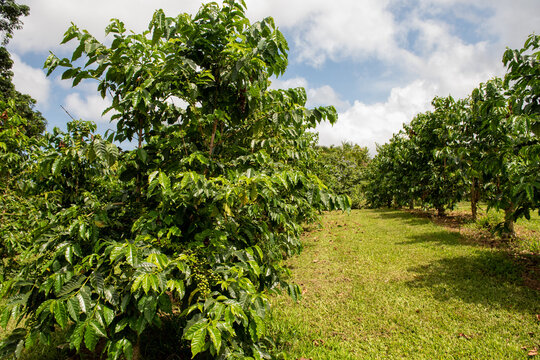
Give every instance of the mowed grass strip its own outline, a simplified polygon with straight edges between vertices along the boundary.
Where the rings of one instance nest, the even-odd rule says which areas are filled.
[[[419,218],[405,212],[386,210],[361,210],[350,213],[332,213],[324,215],[322,229],[311,231],[304,238],[305,247],[303,253],[287,261],[292,273],[292,280],[303,288],[303,298],[297,303],[285,295],[272,298],[273,311],[268,326],[277,346],[276,352],[280,352],[292,359],[524,359],[538,347],[540,354],[540,293],[523,285],[520,266],[513,262],[504,251],[485,248],[462,240],[458,233],[448,231],[434,224],[428,219]]]

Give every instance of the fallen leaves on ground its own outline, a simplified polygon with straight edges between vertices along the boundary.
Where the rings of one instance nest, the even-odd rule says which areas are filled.
[[[320,339],[319,340],[315,340],[313,341],[313,345],[317,347],[323,345],[324,343],[324,341]]]

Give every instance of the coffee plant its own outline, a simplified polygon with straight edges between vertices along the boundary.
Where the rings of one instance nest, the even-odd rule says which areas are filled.
[[[352,208],[360,208],[365,205],[365,201],[363,188],[365,177],[364,171],[370,160],[367,148],[354,144],[345,142],[338,146],[319,146],[318,151],[317,166],[315,170],[318,177],[336,194],[349,196]]]
[[[215,3],[204,4],[195,15],[183,14],[169,18],[160,10],[156,11],[147,31],[137,35],[127,31],[121,21],[113,19],[105,32],[113,38],[108,46],[74,24],[66,31],[63,42],[77,42],[71,58],[49,57],[45,65],[50,73],[63,68],[62,79],[72,79],[75,87],[82,81],[97,81],[99,94],[112,97],[111,113],[118,129],[106,140],[95,133],[95,125],[82,121],[71,122],[66,133],[57,130],[45,136],[42,145],[31,154],[32,160],[16,194],[34,200],[31,209],[24,209],[13,200],[11,206],[22,214],[31,211],[34,220],[29,223],[16,215],[3,220],[2,229],[8,227],[20,244],[11,262],[4,267],[5,279],[0,292],[6,303],[0,317],[0,325],[18,324],[3,344],[4,353],[21,354],[25,349],[51,343],[52,335],[62,330],[69,347],[79,354],[93,352],[109,359],[139,359],[144,356],[143,339],[164,329],[164,323],[174,322],[181,346],[176,352],[182,356],[197,358],[269,358],[264,319],[268,309],[267,293],[284,289],[295,298],[300,294],[298,287],[286,282],[286,271],[280,261],[300,250],[301,224],[316,220],[320,210],[350,208],[348,197],[334,196],[312,171],[315,156],[314,135],[308,131],[324,120],[335,122],[337,117],[334,107],[305,108],[305,89],[270,90],[270,77],[283,74],[287,65],[287,42],[270,17],[251,24],[245,15],[245,3],[229,0],[221,6]],[[123,151],[113,141],[133,140],[135,149]]]
[[[530,211],[540,210],[539,147],[540,81],[540,37],[534,34],[529,36],[521,50],[507,49],[503,56],[503,63],[508,68],[504,79],[495,78],[479,85],[467,99],[456,101],[450,97],[433,99],[433,110],[418,115],[386,144],[380,147],[377,154],[367,169],[366,197],[371,206],[411,204],[415,202],[423,207],[436,209],[440,215],[463,197],[470,198],[473,217],[476,217],[476,208],[479,200],[487,201],[488,207],[505,210],[504,221],[495,228],[508,238],[514,236],[513,223],[520,217],[530,218]]]

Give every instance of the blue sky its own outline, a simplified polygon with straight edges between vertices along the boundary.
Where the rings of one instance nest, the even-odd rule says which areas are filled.
[[[430,109],[430,101],[435,96],[466,97],[479,83],[504,74],[501,58],[506,47],[521,48],[528,34],[540,31],[540,0],[383,0],[246,0],[249,16],[252,22],[271,15],[290,43],[289,67],[284,76],[274,81],[273,87],[304,86],[308,93],[308,105],[335,105],[339,113],[337,125],[322,124],[318,127],[320,143],[326,145],[349,141],[368,147],[373,155],[376,143],[383,144],[416,114]],[[20,0],[31,7],[31,15],[24,19],[24,28],[16,33],[8,48],[14,57],[14,81],[17,89],[38,99],[37,107],[47,118],[50,130],[54,125],[64,129],[69,119],[62,106],[74,117],[96,121],[101,132],[114,125],[100,115],[109,100],[100,98],[96,91],[96,84],[88,81],[73,89],[55,73],[47,78],[41,68],[50,50],[59,56],[69,56],[73,49],[71,45],[58,45],[71,22],[100,39],[111,17],[118,18],[125,22],[127,27],[137,32],[146,28],[154,10],[161,7],[169,17],[182,12],[195,13],[202,1],[192,0]]]

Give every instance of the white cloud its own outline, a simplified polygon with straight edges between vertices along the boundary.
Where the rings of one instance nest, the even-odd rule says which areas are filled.
[[[294,55],[289,60],[298,67],[307,64],[313,67],[340,66],[341,61],[350,61],[362,68],[369,66],[365,61],[378,62],[382,73],[371,76],[364,86],[388,94],[376,103],[367,103],[353,93],[340,93],[340,84],[307,79],[305,73],[317,74],[317,70],[292,75],[289,80],[274,80],[273,87],[285,88],[303,86],[308,94],[308,106],[335,105],[340,113],[340,119],[334,127],[324,124],[319,127],[321,143],[328,144],[346,140],[369,146],[373,152],[375,142],[384,143],[418,112],[425,111],[433,97],[451,95],[457,98],[466,97],[474,87],[494,76],[505,75],[501,60],[505,47],[520,48],[528,34],[540,31],[540,0],[480,0],[473,2],[466,0],[419,0],[412,5],[408,0],[295,0],[247,0],[249,18],[253,21],[272,15],[276,22],[286,33]],[[73,47],[58,45],[71,21],[103,40],[105,27],[113,17],[123,20],[128,28],[138,32],[146,29],[154,9],[163,8],[170,17],[182,12],[195,12],[201,4],[201,0],[117,0],[113,1],[97,0],[26,0],[31,9],[31,16],[24,19],[24,30],[17,31],[10,45],[17,53],[53,51],[66,56]],[[66,106],[76,115],[86,119],[99,120],[108,100],[101,99],[94,90],[77,88],[79,92],[66,96]],[[49,85],[41,72],[17,60],[16,78],[20,86],[40,101],[47,101]],[[456,18],[470,25],[470,29],[460,29]],[[398,79],[390,79],[382,74],[387,70]],[[325,85],[313,87],[313,83]],[[397,9],[408,10],[400,13]]]
[[[408,69],[417,78],[437,84],[438,93],[433,95],[445,96],[451,94],[456,97],[466,97],[479,84],[497,75],[501,76],[505,73],[498,56],[494,56],[487,42],[480,42],[473,44],[467,44],[461,39],[451,34],[446,26],[430,20],[426,21],[416,19],[411,27],[419,32],[417,40],[417,45],[424,50],[424,54],[408,58]]]
[[[38,101],[41,106],[47,107],[49,96],[51,89],[51,81],[46,76],[44,72],[40,69],[34,68],[23,62],[19,56],[15,54],[10,54],[14,63],[12,68],[14,75],[13,82],[17,90],[22,93],[28,94]]]
[[[103,98],[99,95],[87,94],[82,95],[79,93],[71,93],[65,99],[65,105],[67,110],[76,118],[80,118],[87,121],[93,121],[97,123],[107,124],[109,123],[112,112],[102,115],[103,111],[112,104],[111,100],[107,98]]]
[[[326,106],[331,105],[335,106],[338,110],[349,107],[351,105],[347,101],[343,101],[340,97],[331,86],[325,85],[318,88],[308,89],[308,100],[307,105],[308,107],[317,106]]]
[[[507,46],[513,48],[521,48],[527,36],[534,32],[539,33],[540,29],[540,1],[536,0],[516,0],[512,1],[502,0],[494,0],[492,5],[495,10],[494,15],[481,25],[485,30],[494,35],[499,39],[498,44],[501,51]]]
[[[474,22],[477,26],[476,32],[485,36],[492,36],[499,53],[507,46],[513,48],[521,47],[529,34],[540,31],[540,1],[536,0],[477,0],[473,2],[469,0],[420,0],[418,8],[425,12],[433,14],[450,14]],[[474,7],[481,11],[474,13],[463,10],[469,8]]]
[[[278,25],[291,30],[294,34],[292,40],[299,53],[299,60],[315,66],[323,64],[327,59],[338,60],[349,58],[366,58],[373,55],[386,59],[393,54],[401,52],[394,41],[397,28],[392,15],[386,8],[389,0],[342,0],[338,1],[314,0],[307,2],[283,0],[260,3],[252,0],[247,3],[252,18],[256,19],[269,15],[274,17]]]
[[[319,65],[328,58],[335,59],[352,56],[361,57],[376,54],[383,57],[391,50],[399,51],[394,42],[396,28],[391,13],[385,9],[389,0],[341,0],[330,2],[326,0],[298,1],[281,0],[267,1],[247,0],[248,14],[253,21],[272,15],[278,25],[293,29],[295,45],[300,49],[300,60]],[[65,32],[72,22],[82,29],[86,29],[99,39],[103,39],[105,29],[111,18],[118,18],[126,23],[126,27],[137,32],[145,30],[155,9],[163,8],[168,16],[174,16],[182,12],[195,13],[201,5],[201,0],[159,0],[153,1],[135,0],[76,0],[26,0],[31,9],[30,16],[24,19],[24,27],[16,33],[10,46],[20,52],[41,51],[68,52],[69,46],[58,46]]]
[[[340,113],[338,122],[333,126],[328,123],[323,123],[317,127],[320,144],[324,145],[339,144],[343,141],[353,142],[368,147],[372,155],[375,154],[376,143],[381,144],[385,143],[394,133],[399,131],[404,123],[408,123],[416,114],[430,109],[430,103],[434,93],[437,89],[436,85],[422,81],[416,81],[402,88],[393,88],[386,102],[367,104],[357,101],[348,109]]]
[[[165,100],[166,102],[175,106],[178,108],[185,109],[189,106],[189,103],[182,99],[175,96],[171,96],[173,97],[170,97]]]
[[[141,0],[46,0],[28,0],[24,2],[30,6],[30,16],[23,19],[24,23],[23,29],[16,32],[10,46],[20,52],[37,52],[41,51],[66,52],[68,47],[59,45],[63,38],[63,34],[73,22],[81,29],[85,29],[100,40],[104,40],[104,31],[111,18],[117,18],[125,22],[126,28],[138,32],[146,30],[155,9],[163,8],[168,16],[174,16],[184,12],[196,12],[201,5],[201,0],[155,0],[151,1]]]
[[[307,98],[306,107],[311,108],[317,106],[328,106],[333,105],[339,110],[347,108],[351,105],[346,101],[342,100],[338,93],[329,85],[324,85],[320,87],[314,88],[311,87],[306,79],[301,77],[295,77],[287,80],[275,79],[272,82],[271,88],[276,89],[285,89],[298,87],[302,87],[306,90]]]
[[[273,79],[270,87],[274,89],[284,89],[300,87],[306,88],[308,87],[308,83],[306,79],[302,77],[294,77],[296,78],[284,79]]]

